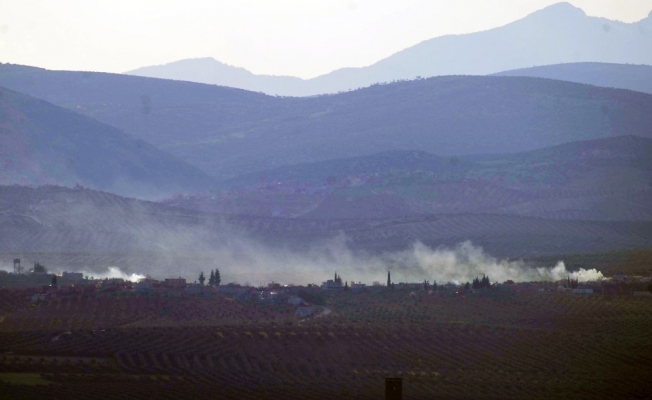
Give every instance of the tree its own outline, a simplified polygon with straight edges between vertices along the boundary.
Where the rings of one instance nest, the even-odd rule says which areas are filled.
[[[474,278],[471,285],[473,289],[479,289],[481,286],[479,279],[477,277],[475,278]]]
[[[219,286],[221,282],[221,278],[219,270],[216,267],[214,275],[214,284],[215,286]]]
[[[427,280],[424,280],[424,291],[428,291],[429,287],[428,282]]]
[[[472,288],[475,289],[489,288],[490,286],[490,282],[489,278],[485,275],[484,274],[482,280],[477,277],[473,280],[472,284]]]
[[[34,267],[33,272],[38,273],[47,273],[47,271],[46,267],[37,262],[34,265]]]
[[[54,287],[58,286],[57,285],[57,276],[55,275],[53,275],[51,282],[51,286]]]
[[[471,289],[471,286],[469,282],[468,282],[464,285],[464,289],[468,291],[469,290]]]
[[[202,285],[203,286],[205,281],[205,277],[203,271],[201,271],[198,279],[200,283],[200,285]]]
[[[387,286],[390,287],[391,285],[391,278],[390,271],[388,271],[387,280]]]
[[[437,289],[437,285],[436,281],[433,281],[432,286],[433,291],[436,291]]]
[[[343,290],[347,291],[345,290],[349,290],[348,281],[346,281],[343,289]]]
[[[213,270],[212,269],[210,274],[209,281],[209,285],[211,285],[211,286],[215,284],[215,275]]]

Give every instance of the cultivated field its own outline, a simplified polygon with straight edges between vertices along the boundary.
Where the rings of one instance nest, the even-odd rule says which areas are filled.
[[[576,398],[648,398],[652,385],[652,297],[635,297],[630,293],[584,296],[537,290],[527,285],[506,286],[460,294],[452,289],[433,293],[375,288],[359,293],[345,292],[325,294],[326,306],[332,310],[331,314],[300,321],[290,306],[233,301],[217,295],[179,295],[119,293],[89,293],[32,305],[22,291],[3,290],[0,294],[2,313],[0,328],[0,394],[6,398],[82,399],[100,395],[107,399],[198,398],[378,399],[383,397],[384,376],[404,377],[404,399],[532,398],[541,399]]]

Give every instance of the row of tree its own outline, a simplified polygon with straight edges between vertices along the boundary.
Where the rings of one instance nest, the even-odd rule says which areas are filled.
[[[467,282],[464,286],[465,290],[477,289],[490,288],[491,284],[490,280],[485,274],[481,279],[477,277],[472,281],[472,283]]]
[[[220,270],[216,268],[215,270],[211,270],[210,275],[208,280],[208,284],[211,286],[219,286],[221,283],[221,276],[219,271]],[[206,280],[204,273],[201,271],[198,280],[201,286],[202,285],[203,286]]]

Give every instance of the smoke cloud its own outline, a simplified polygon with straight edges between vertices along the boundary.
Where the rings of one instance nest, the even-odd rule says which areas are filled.
[[[220,269],[224,284],[231,281],[256,285],[273,282],[301,284],[318,283],[332,278],[336,271],[346,281],[361,281],[369,284],[375,281],[385,282],[387,271],[391,271],[393,282],[403,281],[416,282],[426,280],[441,283],[463,283],[485,275],[495,282],[511,280],[516,282],[533,281],[552,281],[565,279],[569,276],[580,281],[590,281],[603,279],[602,273],[594,269],[570,272],[562,261],[548,268],[531,266],[523,261],[499,260],[485,253],[481,247],[474,246],[471,242],[464,242],[452,248],[431,248],[421,243],[416,243],[408,250],[375,255],[349,250],[344,235],[311,247],[303,252],[286,249],[275,249],[244,241],[212,253],[212,263],[205,264],[204,274],[214,267]],[[191,280],[196,279],[201,270],[197,270],[196,274],[188,276]],[[178,270],[186,275],[189,271]]]
[[[82,272],[85,276],[92,277],[95,279],[106,279],[104,278],[113,279],[117,278],[119,279],[123,279],[127,281],[136,282],[140,280],[145,278],[145,275],[141,275],[136,273],[129,274],[124,272],[118,267],[107,267],[105,271],[96,271],[92,272],[86,271],[77,271]]]
[[[602,279],[604,275],[596,270],[569,271],[561,260],[555,265],[544,268],[521,261],[498,259],[468,241],[452,247],[431,247],[419,242],[401,250],[381,252],[374,250],[367,251],[344,234],[325,239],[332,231],[311,230],[300,226],[305,235],[283,237],[284,225],[265,231],[270,221],[229,220],[220,216],[164,207],[155,203],[123,198],[106,193],[87,190],[45,187],[37,189],[16,189],[16,215],[29,217],[29,224],[24,225],[33,235],[22,235],[28,241],[11,244],[11,249],[40,248],[45,250],[35,253],[14,252],[6,259],[21,257],[26,267],[38,261],[52,271],[79,271],[96,278],[119,278],[136,281],[148,275],[158,279],[182,277],[193,283],[202,271],[207,277],[211,270],[219,269],[223,283],[236,282],[257,285],[274,281],[286,284],[320,283],[333,277],[336,271],[344,281],[385,282],[389,270],[395,282],[417,282],[425,280],[440,283],[454,282],[463,283],[485,275],[493,282],[551,281],[571,278],[586,281]],[[12,266],[0,265],[6,271]],[[26,205],[24,198],[33,199]]]

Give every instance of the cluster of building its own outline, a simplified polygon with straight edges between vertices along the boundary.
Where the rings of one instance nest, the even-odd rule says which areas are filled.
[[[214,286],[210,285],[205,286],[197,283],[189,283],[183,278],[179,277],[177,278],[169,278],[162,281],[149,278],[142,279],[137,283],[133,285],[133,291],[140,293],[187,293],[194,294],[215,292],[218,289]]]
[[[414,283],[392,283],[389,271],[387,277],[387,286],[376,282],[369,287],[361,282],[344,282],[336,272],[333,279],[327,280],[320,285],[288,286],[273,282],[265,286],[257,287],[232,283],[224,285],[204,285],[196,282],[192,283],[181,277],[161,280],[146,278],[134,283],[117,278],[95,280],[89,279],[79,272],[64,272],[60,275],[48,273],[38,262],[30,273],[25,273],[20,264],[20,259],[14,259],[14,274],[10,274],[18,280],[30,278],[39,285],[22,285],[26,287],[36,287],[32,294],[32,302],[45,301],[49,298],[64,294],[71,294],[92,291],[104,293],[128,291],[138,293],[216,294],[242,301],[254,301],[272,304],[288,304],[297,307],[297,315],[304,317],[313,314],[316,308],[298,294],[306,296],[324,291],[345,291],[358,292],[368,290],[382,290],[387,287],[414,292],[423,291],[433,295],[439,291],[451,291],[462,295],[474,289],[468,284],[462,286],[451,283],[441,285],[431,284],[427,281]],[[619,285],[638,282],[652,282],[652,278],[637,278],[615,273],[612,279],[595,282],[580,283],[576,280],[569,279],[558,282],[526,283],[516,283],[509,281],[502,284],[495,283],[490,286],[502,287],[518,292],[556,292],[589,295],[596,293],[608,293],[617,289]],[[634,293],[641,296],[652,294],[648,291]],[[4,276],[9,273],[3,271]],[[47,285],[43,282],[52,282]]]

